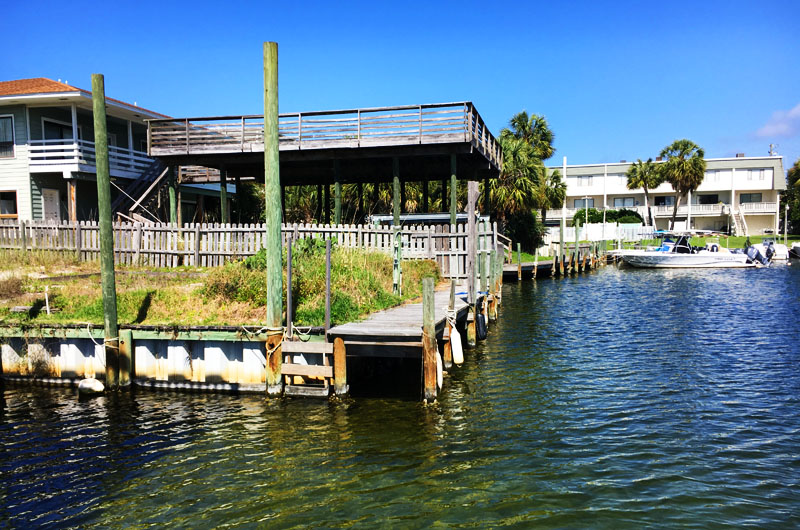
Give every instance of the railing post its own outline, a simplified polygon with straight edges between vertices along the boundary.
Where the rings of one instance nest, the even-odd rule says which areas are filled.
[[[241,119],[241,137],[240,150],[244,153],[245,133],[245,118],[244,115]],[[237,194],[239,191],[237,187],[237,189]]]
[[[422,107],[420,104],[418,107],[419,116],[418,114],[419,120],[419,144],[422,144],[423,127],[422,126]]]
[[[189,122],[187,117],[184,121],[185,121],[185,132],[186,137],[185,139],[186,149],[186,153],[188,156],[190,148],[189,147],[190,143],[189,138]]]

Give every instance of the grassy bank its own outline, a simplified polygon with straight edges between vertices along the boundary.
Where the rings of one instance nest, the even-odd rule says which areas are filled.
[[[121,324],[136,324],[174,326],[209,325],[260,325],[265,321],[266,285],[263,255],[215,269],[189,268],[166,269],[117,267],[118,319]],[[0,324],[46,324],[89,323],[102,326],[103,317],[99,268],[98,263],[80,263],[54,253],[42,257],[16,253],[6,253],[0,265]],[[372,312],[397,305],[421,295],[421,280],[426,276],[438,277],[437,265],[430,261],[403,261],[404,296],[392,295],[392,257],[382,253],[347,249],[334,249],[332,256],[332,323],[337,324],[359,319]],[[299,249],[294,255],[292,289],[295,308],[294,322],[298,325],[324,325],[325,293],[325,255],[318,245],[307,245],[314,248]],[[53,313],[46,314],[45,290]],[[10,311],[15,307],[31,308],[23,313]]]

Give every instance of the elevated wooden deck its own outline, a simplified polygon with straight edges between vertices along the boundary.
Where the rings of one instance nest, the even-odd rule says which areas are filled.
[[[280,114],[279,121],[279,145],[282,181],[286,184],[309,184],[329,180],[333,171],[332,160],[342,161],[342,182],[379,179],[384,172],[391,178],[391,157],[400,157],[404,175],[413,175],[415,180],[440,179],[450,174],[450,154],[458,157],[457,171],[461,178],[473,178],[476,171],[486,176],[498,172],[502,166],[502,149],[471,102],[449,103]],[[225,167],[229,173],[244,176],[258,176],[263,173],[263,115],[246,115],[148,120],[148,154],[171,164]],[[354,162],[346,168],[347,161]]]

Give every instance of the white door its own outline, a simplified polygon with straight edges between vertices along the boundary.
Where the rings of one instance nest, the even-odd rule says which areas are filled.
[[[60,190],[43,188],[42,190],[43,208],[43,219],[47,221],[60,221]]]

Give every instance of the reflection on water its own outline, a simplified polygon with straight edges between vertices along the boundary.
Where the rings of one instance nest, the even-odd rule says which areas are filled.
[[[552,527],[788,527],[800,524],[796,508],[800,503],[800,362],[800,266],[762,270],[642,271],[609,267],[589,275],[505,286],[500,320],[485,343],[468,353],[465,366],[450,373],[440,401],[431,407],[404,400],[355,399],[343,404],[304,400],[267,401],[260,397],[137,392],[79,402],[73,392],[64,389],[5,387],[0,405],[0,526],[127,526],[138,522],[193,527],[248,524],[275,527],[392,525],[402,527],[512,525]]]

